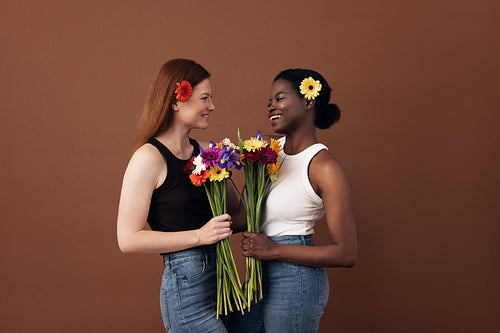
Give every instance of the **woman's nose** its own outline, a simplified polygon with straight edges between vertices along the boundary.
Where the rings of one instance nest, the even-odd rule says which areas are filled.
[[[270,101],[267,107],[268,107],[268,113],[270,113],[275,110],[274,103],[275,102]]]
[[[210,97],[209,100],[208,110],[213,111],[215,109],[215,105],[212,99]]]

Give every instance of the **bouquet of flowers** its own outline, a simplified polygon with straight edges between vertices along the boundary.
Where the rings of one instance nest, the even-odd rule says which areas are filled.
[[[248,231],[259,233],[262,212],[272,183],[275,179],[280,167],[278,160],[278,154],[282,149],[280,144],[277,140],[273,139],[268,143],[262,139],[261,131],[258,131],[257,136],[248,140],[243,141],[238,130],[238,139],[240,155],[243,157],[243,165],[245,176],[245,186],[242,198],[247,214],[247,225]],[[250,311],[251,301],[255,299],[256,302],[262,299],[262,275],[261,260],[250,257],[246,257],[245,297]]]
[[[203,185],[207,194],[213,215],[216,216],[226,213],[226,180],[231,178],[231,173],[230,169],[233,167],[239,170],[242,166],[240,154],[236,150],[236,146],[227,138],[217,144],[210,142],[209,148],[202,150],[200,154],[192,158],[186,165],[184,170],[191,173],[189,177],[194,186],[199,186]],[[230,246],[229,237],[217,242],[217,317],[224,312],[227,316],[227,310],[233,311],[232,303],[234,302],[237,309],[243,312],[246,303]]]

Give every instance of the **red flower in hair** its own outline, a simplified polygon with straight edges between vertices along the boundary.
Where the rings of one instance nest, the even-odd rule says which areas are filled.
[[[175,91],[176,97],[176,99],[180,101],[181,102],[185,102],[191,97],[192,93],[192,88],[191,84],[187,81],[183,80],[185,81],[181,81],[181,83],[176,83],[177,87]]]

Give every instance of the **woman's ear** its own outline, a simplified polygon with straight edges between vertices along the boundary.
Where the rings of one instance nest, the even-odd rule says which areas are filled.
[[[177,101],[174,101],[171,105],[172,109],[175,111],[179,111],[179,107],[177,103]]]
[[[305,102],[306,100],[305,106],[306,110],[313,110],[315,106],[315,100],[313,99],[306,99]]]

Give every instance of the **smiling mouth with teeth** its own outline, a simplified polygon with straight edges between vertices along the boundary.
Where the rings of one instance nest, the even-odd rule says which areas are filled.
[[[274,115],[269,118],[271,120],[275,120],[281,117],[281,115]]]

